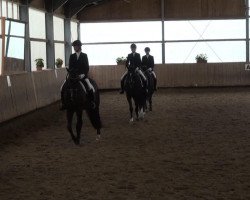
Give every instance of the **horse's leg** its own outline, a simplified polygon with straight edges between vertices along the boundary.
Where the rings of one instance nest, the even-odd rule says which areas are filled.
[[[135,111],[137,119],[138,121],[139,119],[139,106],[137,102],[135,102]]]
[[[77,116],[77,122],[76,127],[77,135],[76,144],[80,144],[81,132],[83,122],[82,118],[82,114],[83,112],[81,109],[76,112]]]
[[[76,142],[76,139],[73,133],[72,127],[72,123],[74,111],[70,110],[67,110],[67,128],[70,134],[73,141]]]
[[[127,95],[127,100],[129,104],[130,114],[130,122],[133,122],[134,121],[133,116],[133,111],[132,98],[130,95]]]
[[[146,98],[146,100],[143,107],[143,111],[146,112],[148,111],[147,100]]]
[[[98,142],[101,138],[101,133],[100,129],[97,129],[97,134],[96,139]]]
[[[149,110],[152,111],[152,94],[149,98]]]

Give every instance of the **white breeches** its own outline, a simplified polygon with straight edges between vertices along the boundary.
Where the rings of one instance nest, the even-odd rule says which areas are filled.
[[[86,82],[89,88],[89,89],[93,91],[94,94],[95,90],[93,86],[90,82],[88,78],[85,78],[85,82]]]
[[[126,71],[121,78],[121,80],[123,80],[125,76],[126,76],[128,72]]]
[[[136,70],[143,78],[145,82],[146,80],[147,82],[147,79],[143,73],[138,67]]]
[[[156,78],[157,78],[155,73],[156,72],[152,71],[151,72],[156,80]]]

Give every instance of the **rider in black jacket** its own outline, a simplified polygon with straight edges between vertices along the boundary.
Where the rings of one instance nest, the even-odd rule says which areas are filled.
[[[69,71],[73,71],[77,74],[78,74],[80,79],[88,91],[88,96],[92,107],[95,107],[94,98],[94,94],[95,90],[93,86],[90,82],[87,76],[89,71],[89,64],[87,54],[81,52],[81,48],[82,44],[80,40],[77,40],[73,42],[72,45],[74,48],[75,53],[70,55],[69,64]],[[66,90],[68,86],[67,82],[66,80],[61,89],[61,93],[62,105],[61,110],[64,110],[65,108],[65,104],[63,96],[64,91]]]
[[[156,92],[157,88],[157,78],[155,72],[153,71],[154,69],[154,58],[151,54],[150,56],[150,49],[151,48],[147,47],[145,49],[146,56],[145,54],[142,58],[142,68],[145,72],[146,70],[150,71],[153,74],[154,78],[154,89]]]
[[[139,74],[141,77],[143,81],[145,90],[146,90],[147,82],[147,80],[145,76],[141,70],[142,65],[140,53],[136,53],[136,48],[137,48],[135,44],[131,44],[131,49],[132,53],[128,54],[126,64],[126,68],[127,66],[128,71],[136,70]],[[121,79],[121,89],[120,94],[123,94],[124,92],[124,86],[127,75],[128,72],[125,72]]]

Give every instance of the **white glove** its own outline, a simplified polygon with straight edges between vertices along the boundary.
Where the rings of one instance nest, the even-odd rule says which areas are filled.
[[[86,74],[80,74],[79,77],[80,79],[84,79],[85,75]]]

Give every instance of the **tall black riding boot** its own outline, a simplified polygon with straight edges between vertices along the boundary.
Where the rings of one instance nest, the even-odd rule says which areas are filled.
[[[121,83],[121,87],[120,94],[123,94],[124,92],[124,80],[122,78]]]
[[[62,111],[66,109],[65,100],[64,99],[63,92],[61,92],[61,103],[60,110]]]
[[[143,80],[143,83],[146,96],[148,93],[148,81],[147,80]]]
[[[158,79],[154,78],[154,90],[157,91],[157,80]]]
[[[93,90],[89,90],[88,93],[88,98],[90,105],[92,109],[95,109],[96,106],[95,101],[94,94]]]

